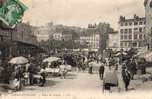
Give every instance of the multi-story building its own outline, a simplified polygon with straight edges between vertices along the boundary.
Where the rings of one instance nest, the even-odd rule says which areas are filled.
[[[45,26],[35,27],[34,35],[36,36],[38,41],[40,42],[43,41],[47,41],[48,40],[50,36],[49,35],[49,26],[47,25]]]
[[[100,41],[100,35],[96,33],[91,33],[93,34],[85,35],[80,36],[80,43],[83,44],[87,44],[87,48],[90,50],[99,50],[100,46],[99,47]]]
[[[23,23],[22,24],[18,24],[16,28],[16,33],[15,31],[12,35],[12,40],[17,41],[19,41],[25,43],[34,45],[38,45],[37,39],[35,35],[34,34],[33,30],[31,29],[33,28],[30,24],[26,23],[28,24]]]
[[[39,48],[38,49],[38,44],[36,36],[35,37],[32,31],[32,26],[28,24],[24,23],[21,23],[17,25],[15,29],[1,29],[0,27],[0,53],[3,55],[0,55],[0,59],[2,58],[6,58],[10,56],[26,56],[30,54],[31,55],[35,55]]]
[[[61,34],[63,35],[62,39],[65,41],[73,40],[72,39],[72,34],[70,33],[64,33],[66,34]]]
[[[146,47],[146,40],[145,42],[146,38],[145,27],[146,21],[145,17],[140,17],[136,15],[134,15],[134,17],[130,19],[126,19],[125,17],[121,16],[120,17],[119,23],[119,27],[118,31],[119,29],[120,43],[120,47],[126,49],[132,48],[136,48],[140,49],[141,47],[141,49]]]
[[[58,32],[54,33],[53,34],[52,36],[54,40],[63,41],[67,41],[72,40],[72,33],[67,33],[59,32],[57,33]]]
[[[120,37],[118,31],[114,31],[116,32],[112,32],[108,33],[108,39],[107,44],[107,48],[117,49],[120,48],[120,42],[119,44],[120,40]]]
[[[145,10],[146,24],[146,36],[148,49],[152,49],[152,0],[145,0],[144,2]]]
[[[56,40],[61,41],[63,36],[62,33],[58,32],[59,33],[56,32],[55,34],[54,32],[52,36],[54,40]]]

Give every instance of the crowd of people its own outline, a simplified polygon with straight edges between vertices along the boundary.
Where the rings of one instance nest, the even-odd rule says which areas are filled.
[[[44,62],[43,64],[37,56],[37,58],[31,57],[27,57],[27,58],[29,61],[25,64],[13,64],[9,63],[9,61],[11,58],[2,62],[1,61],[0,68],[1,68],[0,71],[0,79],[1,87],[4,87],[6,89],[11,89],[16,91],[17,90],[21,90],[23,86],[33,85],[36,84],[40,86],[43,86],[45,82],[45,78],[43,70],[44,68]],[[37,79],[33,76],[38,75],[39,75],[39,79]]]
[[[89,56],[81,54],[82,53],[77,54],[73,53],[66,53],[61,56],[58,57],[63,61],[58,62],[54,62],[50,64],[46,62],[43,62],[43,58],[44,59],[50,56],[29,57],[28,58],[28,63],[24,64],[9,64],[8,61],[4,62],[1,64],[0,73],[1,83],[5,83],[4,87],[8,87],[12,89],[19,90],[21,90],[22,86],[30,86],[37,85],[41,87],[45,86],[46,80],[46,76],[47,78],[48,73],[46,73],[46,69],[47,67],[52,68],[59,68],[60,75],[61,79],[66,79],[66,75],[68,71],[68,69],[64,67],[70,65],[75,71],[82,72],[88,71],[89,75],[94,74],[94,67],[98,67],[99,78],[103,81],[103,89],[106,90],[110,90],[113,86],[120,88],[120,84],[124,83],[123,84],[126,91],[127,91],[131,80],[133,80],[135,75],[139,69],[141,70],[145,70],[144,66],[140,66],[141,64],[142,63],[139,64],[136,59],[137,58],[132,57],[129,59],[123,59],[122,57],[114,56],[110,55],[110,57],[103,57],[102,55],[94,54]],[[9,86],[12,84],[14,86]],[[145,73],[145,71],[142,72]]]
[[[131,80],[134,80],[134,75],[138,74],[139,75],[145,74],[146,72],[146,70],[145,61],[138,61],[138,58],[132,57],[129,59],[128,58],[123,60],[119,60],[122,58],[118,57],[109,57],[111,58],[104,59],[100,61],[100,66],[98,71],[100,79],[103,80],[103,90],[109,90],[110,92],[112,86],[113,87],[118,87],[119,91],[122,90],[128,91],[128,88],[130,84]],[[90,66],[89,71],[90,74],[92,74],[92,67],[94,66]]]
[[[38,86],[42,87],[44,86],[46,82],[46,77],[50,74],[46,72],[46,68],[57,68],[59,69],[59,77],[60,75],[61,79],[65,79],[66,77],[67,72],[71,70],[71,66],[75,68],[79,67],[78,68],[78,70],[84,70],[84,66],[82,61],[84,61],[82,56],[76,55],[69,55],[65,54],[61,57],[58,57],[62,60],[60,61],[55,61],[50,64],[49,62],[43,62],[44,59],[51,56],[44,55],[44,56],[29,57],[25,57],[29,60],[26,64],[10,64],[9,61],[11,58],[2,62],[0,70],[0,79],[1,87],[3,87],[7,89],[15,90],[16,91],[21,90],[23,86]],[[53,76],[58,76],[58,75],[52,73]]]
[[[120,57],[111,57],[105,58],[96,56],[92,57],[82,56],[73,56],[71,55],[72,58],[66,58],[70,60],[70,62],[75,62],[74,65],[75,66],[77,66],[79,72],[80,71],[84,71],[88,70],[89,75],[90,74],[94,74],[94,69],[96,66],[94,65],[99,65],[96,67],[100,67],[98,69],[99,76],[102,81],[103,79],[103,88],[107,90],[110,90],[110,86],[111,87],[115,86],[120,88],[120,86],[119,84],[121,79],[121,84],[122,82],[126,91],[128,90],[128,87],[130,83],[130,81],[134,79],[134,75],[136,74],[137,70],[137,64],[136,59],[132,57],[131,59],[127,59],[122,61]],[[74,61],[75,60],[77,61]]]

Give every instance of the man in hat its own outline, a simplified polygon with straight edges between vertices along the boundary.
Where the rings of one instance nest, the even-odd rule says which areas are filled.
[[[46,74],[45,67],[43,66],[40,71],[41,78],[40,79],[41,83],[40,86],[43,87],[46,82]]]
[[[103,77],[105,68],[103,63],[101,63],[101,65],[99,69],[99,76],[102,81],[103,79]]]
[[[30,63],[30,66],[28,68],[29,75],[29,79],[30,85],[33,85],[34,83],[34,64],[32,63]]]
[[[125,85],[125,89],[127,92],[128,88],[128,87],[130,83],[131,78],[130,74],[125,65],[123,65],[122,68],[122,78]]]

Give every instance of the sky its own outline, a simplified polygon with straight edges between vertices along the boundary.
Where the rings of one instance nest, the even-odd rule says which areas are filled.
[[[133,17],[134,14],[136,14],[140,16],[144,16],[144,11],[143,0],[20,0],[22,1],[30,8],[25,12],[23,20],[26,22],[30,22],[32,25],[39,26],[43,25],[49,22],[53,22],[55,24],[62,24],[71,26],[75,26],[88,27],[86,26],[90,23],[106,22],[110,23],[113,28],[117,29],[117,25],[119,18],[120,14],[121,15],[128,17],[128,18]]]

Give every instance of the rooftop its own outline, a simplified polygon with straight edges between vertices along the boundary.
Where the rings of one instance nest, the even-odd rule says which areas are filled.
[[[113,31],[113,32],[108,33],[110,34],[117,34],[119,32],[117,31]]]
[[[120,16],[119,21],[120,22],[124,22],[128,21],[126,22],[135,21],[145,21],[146,18],[144,17],[140,17],[135,14],[133,17],[134,18],[128,18],[127,20],[125,16]]]

